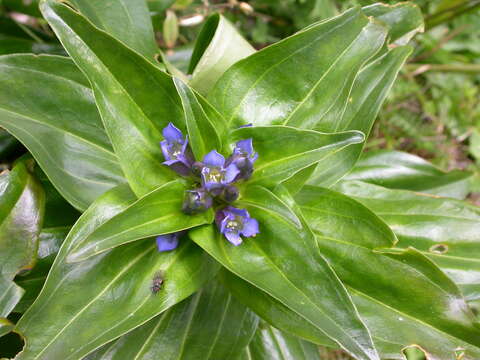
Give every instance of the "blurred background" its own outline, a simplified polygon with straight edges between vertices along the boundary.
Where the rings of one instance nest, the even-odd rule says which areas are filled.
[[[421,156],[444,170],[460,169],[472,172],[472,193],[468,196],[471,203],[480,204],[480,0],[411,0],[422,9],[426,22],[425,32],[416,36],[413,42],[415,49],[407,64],[403,69],[379,115],[366,147],[367,151],[379,149],[401,150]],[[368,5],[375,2],[368,0],[255,0],[249,1],[227,0],[147,0],[151,13],[157,41],[171,62],[186,73],[195,40],[203,24],[210,14],[219,12],[226,16],[252,44],[255,48],[260,49],[288,36],[314,22],[333,16],[354,5]],[[44,53],[66,55],[38,11],[38,0],[0,0],[0,54],[21,53]],[[26,151],[20,143],[0,127],[0,171],[9,167],[11,162]],[[420,350],[413,348],[405,350],[410,360],[417,360],[425,358]],[[349,359],[341,352],[324,351],[325,359]],[[382,1],[392,5],[400,1]]]

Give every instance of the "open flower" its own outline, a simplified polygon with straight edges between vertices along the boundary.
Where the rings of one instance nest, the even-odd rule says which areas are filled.
[[[216,223],[220,231],[226,238],[231,243],[236,246],[240,245],[242,242],[241,236],[248,237],[256,236],[259,232],[259,228],[258,221],[250,216],[247,210],[243,209],[239,209],[231,206],[229,206],[224,209],[217,212],[216,217]]]
[[[236,143],[232,156],[228,160],[227,164],[234,164],[239,171],[239,175],[238,175],[236,180],[243,178],[244,179],[248,179],[251,175],[253,171],[253,165],[258,157],[258,153],[254,152],[252,140],[250,137],[249,139],[241,140]]]
[[[159,252],[164,252],[174,250],[178,245],[180,236],[184,233],[182,232],[175,232],[177,233],[173,233],[157,236],[156,240],[157,248]]]
[[[162,152],[165,159],[164,164],[170,166],[172,169],[185,176],[189,174],[192,162],[192,156],[188,147],[188,140],[184,138],[182,132],[170,122],[162,131],[165,140],[160,142]]]
[[[208,191],[218,195],[222,190],[224,186],[230,184],[240,172],[236,165],[232,164],[225,166],[225,158],[215,150],[214,150],[205,155],[203,162],[203,168],[201,169],[202,185]]]

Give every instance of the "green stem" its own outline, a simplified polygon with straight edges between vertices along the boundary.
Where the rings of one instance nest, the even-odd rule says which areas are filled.
[[[410,72],[414,72],[421,73],[429,71],[444,72],[451,72],[474,73],[480,73],[480,64],[408,64],[404,67]]]
[[[440,11],[431,15],[427,16],[426,21],[426,26],[427,30],[432,28],[436,26],[449,21],[456,17],[474,10],[480,7],[480,0],[466,0],[465,2],[458,4],[446,9]]]

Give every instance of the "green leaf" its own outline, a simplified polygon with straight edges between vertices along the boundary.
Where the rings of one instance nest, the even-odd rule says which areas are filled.
[[[368,6],[362,8],[363,12],[368,16],[372,16],[388,26],[389,30],[389,42],[398,45],[406,45],[411,39],[416,34],[424,31],[424,23],[422,14],[420,8],[416,4],[408,2],[404,2],[391,5],[379,3]]]
[[[208,18],[203,26],[201,31],[197,38],[189,67],[189,71],[192,75],[190,85],[202,94],[207,94],[225,71],[236,62],[254,53],[255,49],[248,43],[238,31],[226,18],[219,14],[214,14]]]
[[[414,248],[403,250],[385,248],[393,241],[394,237],[385,225],[381,228],[367,226],[367,232],[362,224],[368,221],[380,221],[371,212],[368,220],[368,210],[358,203],[344,195],[320,188],[305,186],[296,198],[316,236],[320,250],[332,266],[344,284],[356,294],[388,310],[399,314],[394,328],[401,327],[401,322],[405,322],[411,327],[416,327],[418,332],[436,331],[437,335],[437,342],[455,340],[458,346],[480,350],[480,330],[474,316],[456,285],[432,262]],[[421,337],[414,341],[428,352],[436,349],[434,344]],[[383,328],[368,326],[374,337],[390,341],[382,332]],[[348,204],[358,209],[347,208],[343,204]],[[383,356],[383,349],[376,344]],[[403,347],[411,344],[404,342]],[[450,348],[451,355],[455,350]],[[393,337],[392,342],[398,341]],[[399,354],[402,347],[398,347]]]
[[[316,344],[332,347],[337,347],[338,345],[316,327],[312,324],[277,300],[253,285],[228,271],[224,269],[219,272],[221,280],[232,294],[241,302],[252,310],[265,321],[276,328],[280,330],[300,337]]]
[[[321,360],[319,350],[317,346],[306,341],[280,331],[264,323],[261,323],[254,337],[239,359],[242,360]]]
[[[152,62],[156,54],[159,51],[156,43],[152,25],[148,8],[145,0],[71,0],[72,4],[87,18],[96,26],[122,42],[126,45],[144,56]]]
[[[23,296],[24,290],[13,282],[15,275],[21,271],[27,270],[34,266],[38,245],[38,237],[43,219],[45,196],[43,190],[31,173],[34,161],[29,159],[17,162],[13,169],[0,173],[0,298],[0,332],[2,336],[11,330],[11,325],[7,322],[6,318]]]
[[[174,82],[181,99],[185,115],[186,125],[189,138],[188,138],[190,146],[196,159],[203,159],[204,154],[205,155],[213,149],[221,150],[221,141],[212,122],[209,117],[209,113],[205,111],[201,103],[198,98],[202,95],[195,94],[193,90],[179,79],[174,79]],[[201,102],[206,103],[205,98]]]
[[[260,234],[253,238],[247,238],[239,247],[234,247],[212,226],[206,226],[190,231],[191,238],[230,271],[253,284],[277,299],[303,317],[359,359],[378,359],[377,355],[368,332],[361,321],[346,291],[326,261],[320,255],[314,239],[302,221],[282,200],[265,188],[258,186],[252,186],[243,191],[241,201],[237,201],[238,207],[245,208],[260,222]]]
[[[290,127],[280,126],[257,126],[255,127],[246,127],[233,131],[231,138],[233,142],[249,138],[253,138],[253,146],[259,157],[255,164],[255,170],[249,184],[256,183],[264,185],[275,185],[288,179],[301,170],[313,164],[323,167],[328,158],[349,145],[364,142],[364,135],[359,132],[350,132],[330,134],[321,133],[311,130],[302,130]]]
[[[42,12],[70,55],[91,82],[97,104],[104,124],[124,172],[134,193],[140,197],[174,178],[174,173],[162,163],[164,159],[159,144],[162,139],[161,130],[171,121],[182,130],[185,131],[183,110],[172,78],[142,57],[102,31],[97,29],[83,17],[65,5],[53,0],[41,1]]]
[[[468,203],[452,199],[400,190],[392,190],[358,181],[346,181],[339,184],[337,188],[344,193],[354,198],[372,210],[388,224],[396,234],[399,240],[398,246],[404,248],[412,246],[418,249],[432,260],[457,283],[468,300],[480,298],[480,262],[476,256],[480,251],[480,209]]]
[[[326,131],[330,130],[330,119],[335,119],[342,114],[352,86],[359,70],[383,45],[387,32],[386,28],[375,23],[362,14],[359,8],[354,8],[337,17],[327,21],[318,23],[292,36],[266,48],[237,63],[227,70],[216,84],[210,95],[214,106],[224,115],[230,128],[234,128],[251,123],[256,126],[261,125],[276,125],[280,124]]]
[[[16,277],[15,281],[25,292],[21,299],[15,307],[13,312],[23,313],[30,307],[38,296],[46,280],[49,271],[61,246],[67,235],[71,227],[65,227],[43,228],[39,236],[39,242],[37,260],[34,268],[26,274],[21,274]]]
[[[343,180],[358,180],[392,189],[398,189],[409,190],[431,194],[462,199],[469,193],[469,179],[472,174],[464,171],[455,171],[445,172],[419,157],[404,152],[379,150],[365,153],[357,163],[354,168]]]
[[[213,209],[197,215],[187,215],[181,211],[186,187],[179,179],[163,185],[136,201],[101,225],[84,237],[76,239],[75,245],[70,250],[66,261],[71,262],[82,261],[105,251],[133,241],[159,235],[172,233],[213,222]]]
[[[17,162],[12,171],[3,172],[0,176],[0,216],[0,273],[8,279],[12,279],[19,271],[31,268],[35,261],[38,244],[38,237],[43,220],[45,197],[43,190],[31,173],[33,165],[33,159]]]
[[[169,309],[140,327],[134,330],[89,356],[84,360],[117,360],[130,359],[145,360],[149,359],[176,360],[193,360],[200,359],[204,360],[231,359],[236,357],[250,341],[257,327],[258,319],[250,310],[235,300],[218,281],[214,280],[189,298]]]
[[[397,76],[398,72],[412,51],[411,47],[397,47],[379,58],[361,70],[356,78],[343,116],[336,119],[332,119],[331,128],[335,131],[357,130],[362,132],[368,137],[371,129],[381,107]],[[309,180],[309,184],[314,185],[329,186],[333,184],[350,171],[358,159],[363,148],[363,144],[358,144],[339,152],[330,158],[330,166],[326,166],[322,168],[317,168]]]
[[[111,146],[102,126],[88,82],[69,59],[54,56],[12,55],[0,57],[0,66],[2,73],[0,81],[0,126],[4,127],[27,147],[59,192],[77,209],[83,210],[100,195],[124,180],[117,158],[113,152]]]
[[[126,185],[122,185],[101,196],[80,218],[74,226],[62,246],[39,297],[18,322],[16,330],[26,338],[26,346],[16,360],[37,359],[79,359],[104,344],[134,329],[190,295],[201,287],[205,281],[213,277],[218,268],[207,255],[191,242],[184,240],[174,252],[158,253],[153,238],[128,244],[82,262],[70,264],[65,261],[69,251],[76,245],[77,240],[83,238],[135,201],[135,196]],[[156,293],[152,292],[151,287],[156,274],[161,274],[163,281],[163,288]]]

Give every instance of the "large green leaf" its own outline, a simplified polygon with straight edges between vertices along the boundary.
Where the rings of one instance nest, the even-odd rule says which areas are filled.
[[[27,270],[34,266],[38,245],[38,237],[43,219],[45,198],[43,190],[31,173],[33,166],[33,160],[24,160],[17,163],[11,171],[6,171],[0,174],[0,336],[10,331],[13,326],[6,318],[23,296],[24,290],[12,281],[18,272]]]
[[[351,196],[371,209],[391,227],[399,239],[398,246],[404,248],[412,246],[420,250],[444,270],[460,287],[465,296],[470,300],[480,298],[480,262],[478,254],[480,253],[480,208],[458,200],[399,190],[393,190],[357,181],[345,181],[336,186],[339,190]]]
[[[213,222],[213,210],[196,215],[187,215],[181,210],[186,186],[178,179],[161,186],[124,209],[84,237],[78,237],[74,246],[70,249],[67,261],[72,262],[81,261],[115,247],[137,240],[158,235],[172,233]]]
[[[82,262],[70,264],[65,261],[69,251],[75,246],[77,240],[86,237],[97,228],[130,205],[137,198],[126,185],[122,185],[104,194],[80,217],[62,246],[46,282],[38,298],[20,320],[16,329],[26,338],[26,346],[16,360],[37,359],[79,359],[95,349],[139,326],[193,293],[207,280],[213,276],[217,269],[208,256],[192,242],[182,241],[179,247],[174,251],[166,253],[158,253],[153,238],[128,244]],[[150,290],[157,273],[163,278],[163,286],[156,294]]]
[[[469,191],[469,179],[472,174],[468,172],[460,171],[456,171],[444,172],[423,159],[414,155],[397,151],[391,151],[380,150],[365,153],[357,163],[354,168],[344,179],[347,180],[361,180],[361,181],[382,186],[387,188],[409,190],[450,197],[461,199],[465,198]]]
[[[197,38],[189,67],[189,71],[192,75],[190,85],[203,94],[207,94],[212,88],[216,82],[229,67],[240,60],[254,53],[255,49],[248,43],[231,23],[226,18],[219,14],[215,14],[210,16],[203,26],[201,31]]]
[[[88,82],[68,58],[52,56],[13,55],[0,57],[0,124],[16,137],[27,147],[54,185],[67,200],[78,209],[83,210],[100,195],[117,184],[124,181],[118,162],[102,126]]]
[[[149,359],[176,360],[207,360],[232,359],[236,357],[250,341],[257,327],[258,319],[250,310],[235,300],[218,281],[214,280],[189,298],[178,304],[136,329],[87,357],[85,360],[119,360],[128,359],[145,360]]]
[[[231,293],[241,302],[251,309],[264,320],[276,328],[310,341],[317,344],[332,347],[337,347],[338,345],[312,324],[274,298],[248,282],[224,269],[220,271],[220,277],[222,281]]]
[[[183,110],[172,78],[157,67],[104,32],[96,28],[83,17],[64,4],[54,0],[41,1],[41,11],[72,58],[90,80],[102,119],[124,172],[135,195],[141,196],[170,180],[175,176],[172,170],[162,164],[164,159],[158,143],[163,139],[161,131],[170,121],[182,130],[185,130]]]
[[[216,84],[210,95],[214,105],[225,117],[229,126],[234,128],[251,123],[255,125],[281,124],[327,131],[331,130],[330,121],[342,115],[353,82],[358,72],[367,61],[380,50],[387,34],[387,29],[364,16],[359,8],[354,8],[337,17],[327,21],[318,23],[288,38],[266,48],[238,62],[225,72]]]
[[[37,181],[31,174],[33,167],[33,159],[17,162],[12,171],[6,171],[0,174],[0,268],[0,273],[8,279],[12,279],[19,271],[30,269],[34,264],[38,246],[38,237],[43,221],[45,198],[43,190]]]
[[[387,249],[392,242],[392,234],[385,225],[381,228],[369,227],[367,232],[361,225],[364,217],[358,214],[369,212],[361,204],[341,194],[317,187],[305,186],[296,198],[315,233],[320,250],[328,260],[342,281],[356,294],[377,304],[381,307],[400,314],[400,322],[404,321],[422,331],[428,332],[434,330],[438,335],[437,342],[444,340],[449,343],[453,340],[460,346],[476,351],[480,351],[480,329],[462,294],[453,282],[432,262],[414,248],[402,249]],[[420,338],[415,342],[428,351],[435,351],[435,346],[428,339]],[[389,340],[376,328],[370,326],[374,337]],[[445,359],[450,359],[455,349],[449,348],[450,354]],[[386,236],[390,232],[390,240]],[[375,218],[372,212],[370,218]]]
[[[368,16],[372,16],[384,23],[389,27],[389,41],[396,45],[406,45],[416,33],[424,31],[424,23],[422,14],[420,9],[416,4],[409,2],[403,2],[392,5],[378,3],[362,8],[363,12]]]
[[[237,206],[248,209],[252,217],[259,221],[260,233],[254,238],[247,238],[238,248],[232,245],[211,225],[189,231],[192,239],[229,270],[271,295],[303,317],[359,359],[378,359],[369,334],[358,316],[345,289],[328,264],[320,255],[314,239],[305,224],[290,208],[286,203],[268,190],[259,186],[252,186],[244,191]]]
[[[242,360],[321,360],[319,349],[316,345],[300,339],[280,331],[264,323],[261,323],[254,337],[239,359]]]
[[[328,134],[310,130],[305,130],[282,126],[258,126],[254,127],[245,127],[234,131],[230,137],[233,142],[244,139],[252,138],[255,151],[260,155],[255,163],[255,170],[249,183],[256,183],[264,185],[275,185],[284,181],[295,175],[299,171],[311,165],[316,164],[322,168],[330,156],[350,145],[363,142],[364,138],[363,134],[355,131],[351,132]]]
[[[410,47],[396,47],[361,70],[356,79],[351,92],[343,116],[332,120],[331,127],[334,131],[356,130],[361,131],[368,137],[371,129],[378,113],[400,69],[412,51]],[[359,144],[339,152],[330,158],[330,166],[318,167],[309,180],[309,184],[316,185],[329,186],[337,181],[351,170],[360,155],[363,148],[363,144]]]
[[[196,159],[203,159],[204,156],[213,149],[217,149],[217,151],[221,151],[222,145],[221,141],[214,125],[218,122],[215,115],[210,119],[212,109],[206,103],[206,99],[199,99],[200,95],[196,94],[190,87],[178,79],[174,79],[177,90],[180,96],[185,114],[186,125],[189,137],[189,144]]]
[[[61,245],[65,239],[71,227],[66,226],[64,227],[43,228],[39,236],[39,244],[36,264],[33,269],[26,274],[21,274],[15,278],[15,281],[25,292],[21,299],[15,307],[13,312],[23,313],[31,306],[39,294],[46,280],[49,271],[53,263]]]
[[[99,28],[103,30],[152,61],[159,50],[156,44],[152,25],[147,5],[145,0],[71,0],[74,6],[86,17]]]

